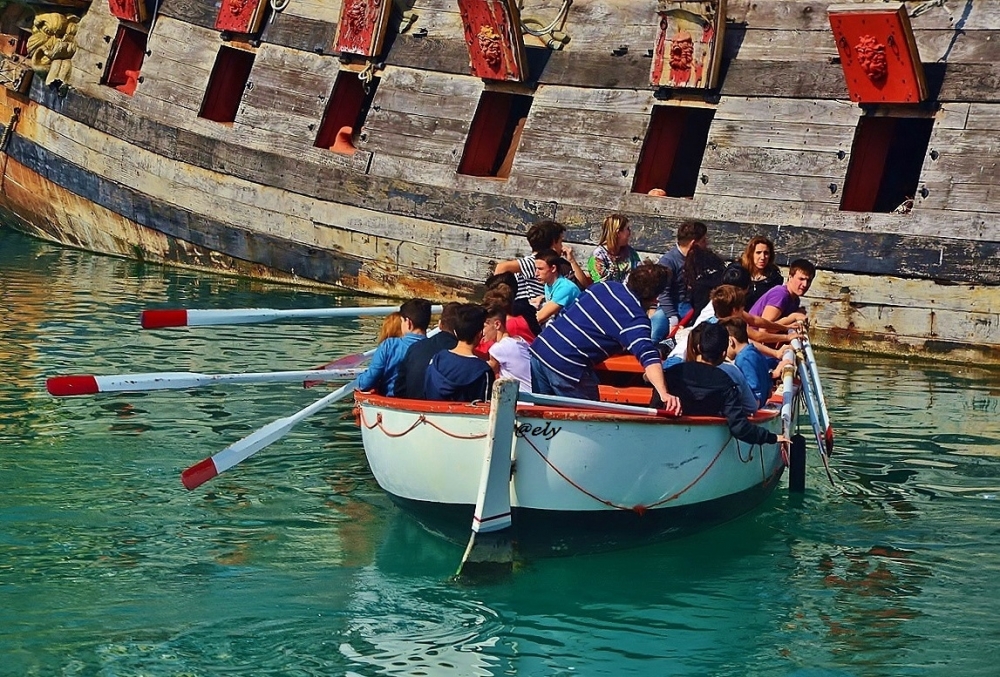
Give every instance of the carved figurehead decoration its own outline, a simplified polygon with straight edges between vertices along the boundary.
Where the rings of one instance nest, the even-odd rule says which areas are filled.
[[[664,0],[659,0],[659,28],[653,54],[650,82],[655,87],[710,89],[716,86],[721,59],[721,52],[725,22],[725,0],[704,0],[699,2]]]
[[[883,3],[834,5],[828,8],[830,22],[851,100],[860,103],[919,103],[927,98],[927,88],[922,66],[905,5],[900,3]]]
[[[27,57],[34,72],[46,75],[46,85],[57,87],[67,83],[72,69],[72,58],[77,49],[76,39],[79,17],[53,13],[35,15],[32,27],[32,32],[27,41]]]
[[[333,51],[341,54],[348,53],[370,58],[374,58],[381,52],[393,4],[392,0],[344,0]]]
[[[266,0],[222,0],[214,26],[216,30],[242,34],[253,34],[260,30],[264,14],[264,9],[267,4]]]
[[[471,72],[474,76],[489,80],[524,81],[527,77],[527,69],[520,15],[516,0],[458,0],[459,7],[463,23],[466,43],[469,51]]]

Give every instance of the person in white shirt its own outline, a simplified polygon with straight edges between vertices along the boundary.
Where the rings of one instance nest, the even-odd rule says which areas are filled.
[[[487,316],[483,331],[484,340],[492,343],[488,351],[488,362],[500,378],[516,378],[520,384],[520,389],[524,392],[531,392],[531,377],[529,344],[521,337],[508,334],[506,328],[506,309],[500,304],[491,304],[487,309]]]

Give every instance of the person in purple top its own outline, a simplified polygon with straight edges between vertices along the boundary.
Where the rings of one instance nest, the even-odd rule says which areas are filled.
[[[371,360],[367,369],[358,377],[356,386],[359,391],[376,390],[388,396],[396,396],[396,382],[399,368],[410,346],[425,339],[426,332],[431,316],[431,303],[425,299],[415,298],[404,302],[400,307],[402,329],[404,333],[402,337],[388,338],[379,345]]]
[[[626,284],[615,281],[595,283],[581,294],[577,300],[548,323],[530,347],[532,390],[536,393],[599,400],[600,396],[594,364],[625,350],[633,354],[643,366],[646,376],[669,413],[680,414],[680,401],[667,392],[660,355],[650,338],[650,323],[647,313],[670,280],[669,270],[657,264],[645,263],[633,269]]]
[[[800,312],[800,299],[808,291],[815,276],[816,270],[814,264],[804,259],[797,259],[790,264],[788,277],[786,283],[772,288],[759,298],[750,310],[750,314],[761,317],[766,320],[788,326],[794,323],[805,319],[804,313]]]

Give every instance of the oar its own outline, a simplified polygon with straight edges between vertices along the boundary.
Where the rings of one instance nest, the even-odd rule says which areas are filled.
[[[93,375],[75,375],[57,376],[47,379],[46,386],[49,393],[58,397],[114,392],[135,392],[178,389],[183,389],[222,384],[248,384],[340,380],[354,378],[364,370],[359,368],[335,369],[249,373],[209,374],[186,372],[156,372],[99,376]]]
[[[150,329],[174,327],[261,323],[287,319],[311,319],[368,316],[383,316],[399,310],[397,306],[387,307],[349,307],[306,309],[290,309],[286,310],[261,308],[229,309],[161,309],[143,310],[141,317],[142,328]],[[442,306],[432,306],[432,312],[438,313],[442,311]]]
[[[813,379],[819,413],[821,417],[822,424],[825,429],[824,438],[827,456],[832,455],[834,444],[834,434],[822,387],[817,365],[811,343],[807,334],[803,332],[801,342],[808,367]]]
[[[184,470],[181,476],[182,483],[190,491],[270,445],[288,433],[298,423],[352,393],[356,385],[356,379],[294,414],[274,421],[212,456]]]
[[[518,390],[518,382],[514,379],[500,379],[493,386],[487,434],[476,505],[472,523],[472,533],[455,578],[463,582],[475,582],[511,574],[513,566],[513,546],[509,533],[504,533],[512,525],[510,495],[511,471]]]
[[[572,407],[639,415],[669,418],[677,418],[674,414],[670,413],[663,409],[644,407],[615,403],[559,396],[521,392],[518,397],[520,402],[541,405],[549,405],[565,407]]]

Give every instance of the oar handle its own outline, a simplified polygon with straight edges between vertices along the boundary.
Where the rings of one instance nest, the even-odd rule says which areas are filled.
[[[551,395],[545,395],[521,392],[518,397],[520,402],[529,404],[579,408],[600,411],[605,411],[664,418],[677,418],[676,414],[658,408],[646,407],[568,397]]]

